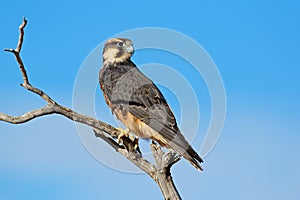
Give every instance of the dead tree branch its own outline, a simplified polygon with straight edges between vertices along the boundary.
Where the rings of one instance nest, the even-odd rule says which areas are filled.
[[[115,127],[93,118],[76,112],[59,104],[43,91],[31,85],[22,59],[20,55],[24,39],[24,29],[28,21],[24,18],[22,23],[19,27],[20,33],[18,43],[16,49],[4,49],[8,52],[13,53],[19,66],[22,76],[23,81],[20,85],[29,91],[38,95],[46,102],[45,106],[18,116],[11,116],[0,112],[0,121],[2,121],[13,124],[18,124],[25,123],[38,117],[46,115],[57,114],[64,116],[73,121],[92,127],[96,137],[101,138],[119,153],[125,157],[135,165],[149,175],[157,184],[160,188],[165,199],[171,200],[177,200],[181,198],[174,184],[170,171],[171,166],[177,162],[180,158],[178,155],[172,152],[164,153],[158,145],[153,143],[151,146],[152,152],[157,164],[153,164],[147,160],[138,152],[134,150],[134,143],[128,138],[122,138],[122,144],[118,144],[116,141],[120,133]]]

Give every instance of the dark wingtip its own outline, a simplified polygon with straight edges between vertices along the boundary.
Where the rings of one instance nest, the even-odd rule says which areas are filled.
[[[193,158],[194,159],[189,162],[198,170],[201,171],[203,171],[203,169],[201,165],[200,164],[201,162]]]
[[[189,160],[192,165],[197,169],[200,171],[203,171],[203,169],[201,165],[199,164],[202,163],[203,163],[203,159],[200,157],[196,151],[194,151],[192,147],[189,147],[187,151],[187,152],[191,158],[191,160]]]

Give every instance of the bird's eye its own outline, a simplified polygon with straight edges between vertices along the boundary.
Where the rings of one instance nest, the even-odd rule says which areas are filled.
[[[117,42],[117,46],[119,47],[123,47],[124,46],[124,42]]]

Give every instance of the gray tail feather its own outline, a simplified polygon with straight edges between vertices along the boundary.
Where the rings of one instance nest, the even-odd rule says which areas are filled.
[[[202,158],[200,157],[196,151],[194,151],[194,149],[190,146],[189,146],[185,153],[182,156],[190,162],[194,167],[200,171],[204,170],[203,169],[200,164],[201,163],[203,162]]]
[[[191,163],[194,167],[200,171],[204,170],[203,169],[200,164],[201,163],[204,161],[202,159],[195,150],[184,140],[182,140],[181,143],[181,145],[175,144],[177,143],[170,142],[170,145],[172,148],[174,150],[182,156]]]
[[[204,170],[203,169],[200,164],[201,163],[204,161],[202,159],[198,154],[185,139],[183,135],[179,132],[178,132],[175,137],[172,138],[169,143],[169,146],[178,153],[191,163],[194,167],[200,171]]]

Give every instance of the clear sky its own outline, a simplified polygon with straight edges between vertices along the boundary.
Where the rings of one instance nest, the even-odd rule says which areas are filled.
[[[18,27],[24,15],[29,20],[22,55],[30,77],[32,84],[42,89],[64,106],[72,107],[73,86],[80,66],[89,53],[100,43],[116,34],[130,29],[146,27],[159,27],[173,29],[192,38],[204,47],[217,65],[225,85],[227,100],[227,114],[224,128],[221,137],[213,151],[205,157],[204,170],[201,174],[184,161],[180,161],[172,169],[175,182],[183,199],[270,199],[274,200],[289,199],[299,199],[300,170],[300,104],[300,62],[299,57],[300,47],[300,5],[299,1],[192,1],[162,1],[154,0],[146,2],[122,1],[35,1],[31,0],[26,2],[4,1],[0,2],[0,49],[15,47],[18,34]],[[46,116],[21,125],[12,125],[0,122],[0,200],[32,199],[162,199],[159,189],[150,178],[143,174],[133,174],[117,171],[100,163],[86,150],[77,133],[74,123],[60,116]],[[18,86],[22,81],[18,68],[12,55],[0,51],[0,112],[18,115],[44,105],[43,100]],[[172,61],[173,57],[163,52],[137,51],[133,59],[137,64],[154,63],[161,63],[177,69],[189,64],[182,61]],[[105,106],[101,93],[97,91],[99,97],[96,101],[97,116],[104,121],[111,122],[109,111]],[[209,119],[209,102],[200,98],[201,118],[199,130],[206,130]],[[174,94],[167,88],[161,87],[177,117],[181,115],[181,110]],[[195,139],[193,145],[199,150],[203,135],[199,134]],[[197,89],[197,81],[190,77],[190,83]],[[190,116],[187,120],[193,123],[194,117]],[[185,73],[187,79],[192,71]]]

